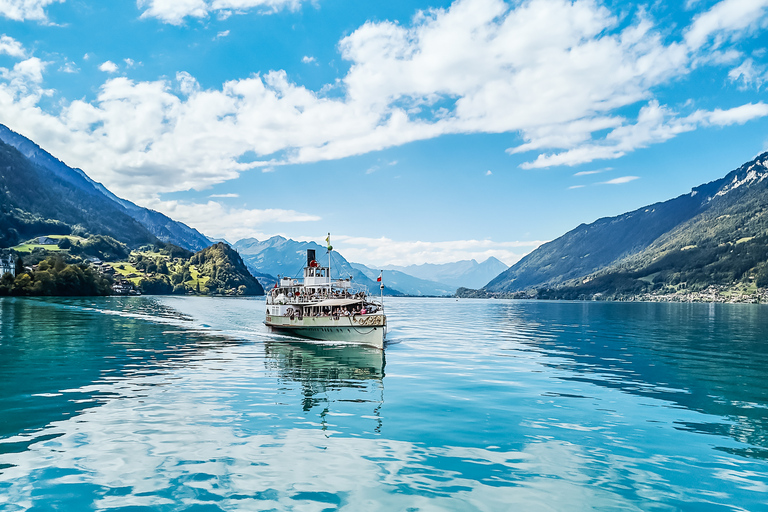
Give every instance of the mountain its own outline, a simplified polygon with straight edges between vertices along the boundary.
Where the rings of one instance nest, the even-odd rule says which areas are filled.
[[[480,264],[475,259],[443,264],[428,264],[404,266],[387,265],[384,269],[396,270],[413,277],[446,285],[454,289],[461,287],[472,288],[481,288],[509,267],[495,257],[490,257]]]
[[[173,220],[159,212],[138,206],[131,202],[117,197],[101,184],[92,180],[80,169],[71,168],[45,151],[32,141],[0,124],[0,141],[17,149],[25,159],[34,166],[48,171],[49,175],[39,173],[42,180],[55,176],[61,184],[65,186],[73,196],[85,197],[94,196],[94,192],[113,203],[118,211],[131,217],[153,235],[159,239],[192,250],[199,250],[212,244],[207,238],[196,230],[180,222]]]
[[[391,286],[406,295],[415,296],[451,296],[455,293],[456,287],[433,281],[417,278],[397,270],[386,270],[383,276],[383,280],[387,286]],[[352,267],[357,269],[364,273],[367,277],[373,280],[377,279],[379,275],[379,271],[358,263],[351,263]]]
[[[196,253],[190,258],[189,263],[196,266],[200,277],[208,277],[205,286],[213,293],[244,295],[264,295],[264,290],[262,286],[249,272],[240,255],[228,245],[220,242]]]
[[[615,217],[600,219],[589,225],[581,225],[557,239],[543,245],[489,283],[484,290],[490,292],[514,292],[533,288],[548,289],[548,295],[566,298],[599,293],[634,293],[663,290],[668,291],[692,286],[698,289],[711,285],[768,284],[768,167],[768,153],[764,153],[718,180],[694,188],[690,193]],[[568,289],[562,293],[551,293],[553,289]]]
[[[303,269],[306,265],[306,249],[315,249],[318,261],[324,266],[328,265],[328,257],[326,248],[314,242],[299,242],[279,236],[274,236],[262,242],[254,238],[243,239],[235,243],[233,247],[239,252],[251,272],[276,276],[301,277]],[[332,273],[334,278],[340,276],[345,277],[352,276],[353,285],[365,286],[371,294],[376,294],[379,290],[379,284],[364,273],[350,264],[338,251],[332,251]],[[385,294],[398,296],[403,294],[398,289],[390,288],[385,282]]]
[[[157,240],[152,233],[127,213],[125,209],[109,199],[89,184],[81,175],[70,175],[65,179],[48,169],[29,160],[14,147],[0,141],[0,246],[12,246],[24,238],[40,235],[65,234],[82,234],[86,233],[108,235],[131,246],[151,243]]]

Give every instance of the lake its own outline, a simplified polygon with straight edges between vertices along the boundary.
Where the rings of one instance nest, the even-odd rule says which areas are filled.
[[[155,511],[188,510],[397,511],[768,510],[768,308],[760,305],[558,302],[446,299],[384,299],[390,329],[385,353],[362,347],[312,344],[268,333],[264,325],[264,298],[110,297],[76,299],[0,298],[0,510],[86,510]]]

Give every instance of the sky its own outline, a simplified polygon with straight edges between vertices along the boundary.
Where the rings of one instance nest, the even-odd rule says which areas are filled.
[[[719,178],[768,148],[768,0],[593,1],[535,0],[392,0],[385,2],[329,0],[0,0],[0,122],[34,141],[72,167],[78,167],[119,196],[164,213],[211,236],[233,242],[250,236],[262,240],[274,235],[322,242],[330,231],[333,245],[349,260],[372,265],[438,263],[494,256],[510,265],[540,245],[580,225],[684,194],[694,186]]]

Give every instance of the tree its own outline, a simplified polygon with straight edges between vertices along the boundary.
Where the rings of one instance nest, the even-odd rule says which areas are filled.
[[[17,256],[16,258],[15,265],[15,275],[18,276],[24,273],[25,271],[23,260],[21,257]]]

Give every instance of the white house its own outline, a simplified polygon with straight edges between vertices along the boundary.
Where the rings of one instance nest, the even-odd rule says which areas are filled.
[[[16,268],[15,267],[15,257],[11,254],[4,256],[0,256],[0,276],[4,275],[5,273],[9,273],[15,277]]]

